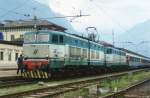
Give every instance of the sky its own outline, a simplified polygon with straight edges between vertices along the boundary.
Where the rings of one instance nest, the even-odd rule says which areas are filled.
[[[49,7],[57,13],[59,13],[63,15],[76,15],[80,13],[80,9],[82,12],[82,14],[89,15],[91,16],[88,16],[74,19],[71,23],[76,30],[80,31],[84,31],[86,27],[90,26],[94,26],[101,32],[109,33],[113,31],[112,30],[120,33],[124,32],[135,25],[136,24],[144,21],[149,19],[150,17],[149,8],[150,10],[150,0],[36,0],[38,1],[48,5]],[[71,20],[70,18],[67,20]]]

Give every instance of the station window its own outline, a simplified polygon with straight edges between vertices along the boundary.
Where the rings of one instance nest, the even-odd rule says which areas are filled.
[[[15,60],[19,59],[18,58],[18,53],[16,53],[15,56]]]
[[[0,60],[3,60],[4,56],[4,53],[2,52],[0,52]]]
[[[11,53],[9,53],[8,56],[8,60],[11,61]]]
[[[21,33],[20,38],[23,39],[23,35]]]
[[[13,35],[9,36],[11,37],[11,41],[15,40],[15,36]]]

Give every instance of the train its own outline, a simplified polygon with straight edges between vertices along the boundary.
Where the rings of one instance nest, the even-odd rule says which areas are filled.
[[[140,68],[149,67],[150,62],[150,58],[147,57],[124,49],[118,48],[111,46],[107,46],[97,41],[95,41],[87,37],[80,36],[75,34],[71,34],[66,32],[47,30],[39,30],[37,31],[27,32],[24,34],[23,53],[24,58],[23,63],[24,68],[25,72],[24,77],[37,78],[50,78],[58,74],[62,74],[66,75],[71,74],[77,74],[82,73],[86,74],[95,73],[101,73],[115,71],[130,70],[128,69]]]

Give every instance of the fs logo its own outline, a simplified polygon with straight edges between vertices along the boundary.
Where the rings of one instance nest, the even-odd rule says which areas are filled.
[[[38,49],[35,49],[33,52],[34,56],[35,55],[38,53]]]

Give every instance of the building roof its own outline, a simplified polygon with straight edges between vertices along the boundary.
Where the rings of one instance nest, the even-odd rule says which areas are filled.
[[[5,20],[3,23],[3,25],[0,25],[0,28],[11,28],[26,27],[33,27],[33,29],[36,23],[37,28],[41,28],[39,29],[44,28],[55,30],[58,31],[63,31],[67,30],[67,29],[63,27],[51,22],[47,20],[16,20],[18,21],[12,20]]]

